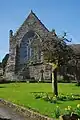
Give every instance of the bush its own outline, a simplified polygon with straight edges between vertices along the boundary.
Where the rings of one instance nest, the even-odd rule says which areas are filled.
[[[55,117],[58,118],[59,118],[59,115],[61,119],[66,120],[76,120],[80,119],[80,105],[79,103],[75,109],[74,109],[70,106],[69,106],[66,108],[65,109],[63,115],[61,115],[61,111],[59,107],[57,106],[54,112],[55,113]]]
[[[40,94],[35,94],[35,99],[38,99],[42,97]]]
[[[54,111],[55,117],[58,118],[59,118],[60,114],[61,114],[61,110],[60,109],[58,105]]]
[[[49,95],[48,93],[38,93],[34,94],[35,99],[43,99],[44,101],[48,101],[52,103],[57,103],[57,97],[55,96],[52,95],[54,94]]]
[[[74,94],[68,95],[64,95],[62,94],[58,96],[54,96],[53,94],[47,93],[38,93],[34,94],[35,99],[44,99],[42,100],[47,101],[51,103],[58,103],[58,101],[69,101],[80,100],[80,95],[79,94],[73,95]]]
[[[80,100],[80,95],[79,94],[73,95],[74,94],[68,95],[62,95],[64,94],[60,95],[57,97],[57,100],[64,101],[71,101],[76,100]]]
[[[76,86],[80,86],[80,82],[76,84]]]
[[[75,112],[80,118],[80,104],[78,104],[76,110],[75,108]]]
[[[7,79],[2,76],[0,76],[0,83],[7,83],[9,81],[5,80]]]
[[[57,103],[57,97],[55,96],[51,98],[50,101],[52,103]]]
[[[47,93],[46,93],[42,95],[42,99],[46,101],[49,101],[50,99]]]
[[[71,106],[69,106],[66,108],[65,109],[64,115],[71,115],[74,111]]]

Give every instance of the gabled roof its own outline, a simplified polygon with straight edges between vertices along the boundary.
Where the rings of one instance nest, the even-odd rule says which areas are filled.
[[[19,28],[14,35],[15,37],[17,35],[17,31],[18,33],[20,29],[21,30],[22,27],[29,21],[33,19],[35,20],[33,21],[42,26],[42,28],[44,28],[48,33],[49,31],[45,26],[39,19],[33,11],[31,10],[30,14],[28,16],[23,23]],[[35,27],[36,27],[36,26],[35,25]]]
[[[34,17],[37,23],[38,22],[40,24],[49,32],[49,31],[45,26],[39,19],[33,11],[31,9],[31,11],[27,18],[24,22],[29,19],[30,19]]]

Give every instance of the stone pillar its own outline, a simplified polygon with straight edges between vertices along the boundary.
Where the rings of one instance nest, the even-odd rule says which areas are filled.
[[[13,36],[13,31],[11,29],[9,32],[9,55],[10,53],[12,44]]]
[[[5,75],[8,80],[12,80],[15,79],[15,69],[16,55],[16,42],[13,35],[13,31],[11,30],[10,29],[9,36],[9,57],[6,68]]]

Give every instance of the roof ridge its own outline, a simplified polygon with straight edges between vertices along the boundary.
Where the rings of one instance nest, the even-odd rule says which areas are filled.
[[[37,18],[37,19],[44,28],[49,32],[50,31],[46,28],[48,27],[45,27],[45,26],[37,16],[32,10],[31,11],[27,18],[31,15],[35,15],[33,16]]]
[[[44,28],[49,32],[50,32],[40,20],[32,10],[31,10],[29,14],[22,24],[20,26],[16,31],[14,34],[14,38],[16,36],[18,32],[25,23],[29,18],[30,15],[32,15],[37,18],[37,19]]]

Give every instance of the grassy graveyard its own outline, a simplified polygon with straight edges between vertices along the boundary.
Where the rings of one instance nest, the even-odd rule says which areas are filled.
[[[0,98],[3,98],[4,99],[12,102],[22,106],[27,107],[36,111],[40,112],[42,114],[46,115],[50,117],[54,117],[54,111],[56,108],[56,106],[59,106],[61,110],[62,114],[63,113],[65,108],[67,108],[67,106],[72,106],[70,107],[75,108],[79,103],[80,105],[80,99],[76,99],[73,100],[68,97],[70,99],[66,100],[60,100],[59,98],[58,102],[54,102],[54,103],[49,101],[45,101],[45,100],[41,98],[37,99],[35,98],[35,94],[47,93],[52,94],[51,92],[52,92],[51,86],[52,87],[51,83],[11,83],[9,84],[0,84]],[[80,98],[80,87],[76,86],[75,83],[59,83],[58,86],[59,95],[63,94],[61,95],[66,96],[70,96],[72,98],[78,96],[78,98]]]

